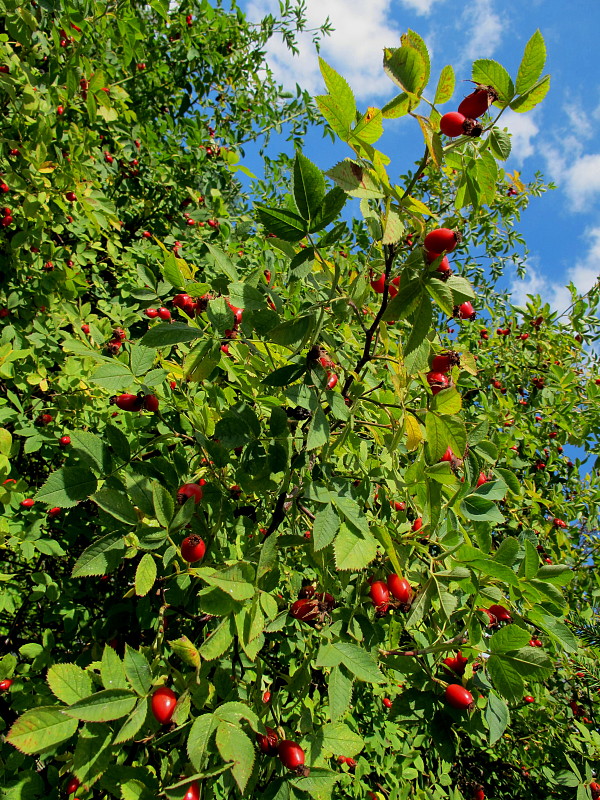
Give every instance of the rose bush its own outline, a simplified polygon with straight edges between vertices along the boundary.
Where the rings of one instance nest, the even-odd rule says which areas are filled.
[[[457,95],[453,67],[444,67],[431,100],[425,100],[431,67],[425,42],[412,30],[384,54],[383,68],[400,92],[385,108],[360,110],[345,79],[321,61],[326,95],[286,97],[264,69],[264,44],[278,30],[293,47],[294,27],[305,23],[289,4],[259,27],[208,3],[19,5],[3,0],[0,85],[4,114],[0,163],[3,197],[0,357],[0,486],[2,549],[0,704],[4,720],[1,777],[5,797],[228,798],[515,798],[541,790],[555,797],[589,798],[600,751],[598,708],[597,538],[598,482],[563,452],[568,444],[597,454],[600,411],[596,354],[598,293],[596,287],[559,316],[534,297],[517,309],[497,286],[506,264],[523,264],[518,221],[530,198],[546,190],[540,175],[529,185],[503,168],[511,147],[500,113],[534,109],[550,87],[540,32],[531,37],[515,80],[496,61],[476,60],[471,76],[492,106],[478,111],[481,136],[440,136],[440,107]],[[285,123],[299,146],[294,160],[270,157],[269,177],[250,198],[236,180],[243,143]],[[396,185],[389,157],[375,148],[386,119],[408,116],[424,133],[425,155]],[[302,134],[319,108],[327,128],[353,151],[323,174],[300,149]],[[360,221],[344,216],[347,197],[360,198]]]

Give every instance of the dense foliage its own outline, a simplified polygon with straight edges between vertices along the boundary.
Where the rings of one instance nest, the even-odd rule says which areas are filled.
[[[0,0],[1,189],[4,206],[0,220],[0,470],[1,536],[0,783],[5,798],[231,798],[510,798],[538,795],[580,799],[600,796],[593,771],[600,758],[597,580],[599,483],[595,474],[584,476],[579,454],[600,455],[600,389],[596,358],[598,294],[596,288],[559,316],[534,298],[517,309],[497,285],[508,265],[523,266],[520,214],[545,185],[504,171],[511,141],[499,118],[505,107],[526,114],[549,89],[542,36],[532,36],[515,80],[494,60],[473,63],[474,96],[441,128],[439,108],[455,96],[454,71],[445,66],[430,102],[423,97],[431,76],[427,47],[412,30],[384,54],[384,69],[401,93],[382,109],[359,110],[347,81],[321,61],[327,95],[288,97],[273,81],[263,56],[268,38],[281,34],[292,48],[294,31],[305,26],[301,5],[281,4],[282,19],[255,24],[206,0],[21,5]],[[403,116],[422,129],[426,153],[413,171],[375,149],[386,119]],[[353,151],[324,175],[301,150],[303,132],[318,120]],[[244,142],[260,137],[271,167],[254,204],[236,179]],[[293,163],[268,150],[268,134],[286,123],[299,148]],[[361,220],[349,221],[344,208],[348,196],[360,199]]]

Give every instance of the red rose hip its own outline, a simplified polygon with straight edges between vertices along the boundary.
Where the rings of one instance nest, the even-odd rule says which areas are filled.
[[[450,252],[454,250],[460,240],[459,234],[451,229],[444,228],[440,228],[432,231],[427,234],[424,241],[424,247],[428,252],[440,254],[445,251]]]
[[[305,754],[302,748],[296,743],[290,740],[284,740],[279,743],[277,749],[278,755],[284,766],[290,770],[296,771],[298,768],[303,766],[305,762]]]
[[[473,697],[470,692],[461,685],[457,684],[450,684],[446,687],[445,694],[445,700],[449,705],[458,710],[468,710],[473,707],[474,703]]]
[[[167,687],[160,687],[153,693],[151,701],[151,707],[152,713],[157,721],[163,725],[167,724],[171,721],[177,701],[177,697],[173,691]]]
[[[189,563],[193,563],[202,560],[205,554],[206,548],[205,544],[201,537],[193,534],[184,539],[181,544],[181,554],[183,559]]]

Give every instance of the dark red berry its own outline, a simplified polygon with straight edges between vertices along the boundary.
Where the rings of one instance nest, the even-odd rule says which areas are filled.
[[[167,724],[171,721],[177,701],[177,697],[173,691],[167,687],[160,687],[153,693],[151,701],[151,707],[152,713],[159,723],[163,724]]]
[[[189,563],[193,563],[202,560],[206,551],[206,546],[202,538],[194,534],[192,534],[184,539],[181,544],[181,554],[183,559]]]
[[[64,447],[69,445],[71,444],[71,440],[70,436],[66,435],[60,437],[59,442],[60,445]]]
[[[143,407],[144,409],[153,413],[157,413],[159,409],[159,401],[156,395],[150,394],[143,397]]]
[[[305,754],[302,748],[296,743],[290,740],[282,740],[277,747],[278,756],[285,767],[294,771],[303,766],[305,762]]]
[[[171,318],[171,313],[168,309],[164,307],[160,307],[157,311],[157,315],[161,320],[166,321],[170,320]]]
[[[387,585],[382,581],[374,581],[370,587],[369,592],[372,602],[375,607],[380,607],[389,601],[389,595],[390,593]]]
[[[144,313],[148,318],[153,319],[157,317],[158,315],[158,310],[153,308],[147,308]]]
[[[454,316],[458,316],[462,319],[466,319],[473,320],[476,318],[476,313],[471,302],[467,301],[455,308],[454,312]]]
[[[449,705],[458,710],[468,710],[473,707],[474,703],[473,697],[469,691],[459,684],[450,684],[446,687],[445,694],[445,698]]]
[[[277,755],[277,747],[279,742],[279,738],[275,730],[267,726],[266,727],[267,734],[258,734],[257,737],[258,746],[261,752],[267,755],[272,756]]]
[[[290,614],[296,619],[301,620],[306,622],[310,622],[318,618],[320,612],[319,611],[318,601],[306,598],[300,598],[293,603],[290,608]]]
[[[118,407],[119,409],[127,411],[136,412],[141,410],[143,403],[143,399],[137,395],[126,393],[112,397],[110,402]]]
[[[409,603],[412,597],[413,593],[412,589],[408,580],[399,576],[395,572],[387,577],[387,587],[394,598],[404,604]]]
[[[194,497],[194,503],[198,504],[203,496],[203,491],[201,486],[195,483],[187,483],[180,487],[177,493],[177,498],[180,503],[184,503],[190,498]]]
[[[479,85],[476,90],[462,100],[458,108],[459,112],[470,118],[475,119],[484,114],[492,103],[499,98],[493,87]]]
[[[428,383],[434,395],[440,392],[441,390],[449,387],[450,381],[446,373],[430,371],[426,377]]]
[[[452,252],[455,248],[460,240],[460,235],[455,231],[445,228],[440,228],[432,231],[427,234],[424,240],[424,247],[428,252],[440,254],[443,252]]]

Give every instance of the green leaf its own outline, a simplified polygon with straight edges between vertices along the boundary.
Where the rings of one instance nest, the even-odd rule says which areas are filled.
[[[385,223],[383,232],[383,236],[381,240],[382,244],[393,244],[397,242],[402,238],[405,229],[402,219],[398,213],[393,210],[390,210],[385,219]]]
[[[446,65],[441,71],[436,90],[434,100],[434,105],[444,104],[450,100],[454,92],[455,86],[455,75],[453,67],[450,65]]]
[[[310,232],[318,232],[337,219],[343,208],[348,198],[345,192],[338,186],[334,186],[325,196],[311,223],[309,228]],[[333,234],[338,228],[333,228]],[[319,241],[323,242],[323,238]],[[344,230],[344,225],[341,229]]]
[[[103,652],[100,668],[102,683],[105,689],[127,689],[128,685],[123,664],[115,650],[110,645],[105,645]]]
[[[473,62],[472,69],[472,79],[477,83],[491,86],[495,89],[499,96],[499,105],[506,105],[511,101],[515,93],[514,86],[509,74],[504,67],[494,60],[488,59],[480,59]]]
[[[384,196],[379,179],[373,171],[371,171],[349,159],[340,162],[324,174],[330,178],[349,195],[362,198],[380,198]]]
[[[403,46],[399,48],[384,48],[384,71],[392,81],[404,91],[410,94],[420,95],[427,83],[427,66],[423,57],[422,53],[412,47]]]
[[[256,204],[255,208],[258,218],[268,231],[273,233],[281,239],[291,242],[297,242],[305,237],[307,230],[306,224],[300,216],[292,212],[282,208],[272,208]]]
[[[110,456],[107,448],[101,438],[90,432],[78,430],[75,430],[70,433],[71,441],[71,446],[78,456],[92,467],[95,467],[102,472],[108,471],[110,464]]]
[[[320,404],[315,411],[310,422],[306,442],[306,450],[310,451],[323,446],[329,441],[329,435],[330,429],[328,420]]]
[[[142,696],[147,695],[150,691],[152,684],[152,674],[150,666],[145,656],[141,653],[135,650],[126,643],[124,658],[123,662],[126,676],[134,691]]]
[[[465,497],[460,506],[462,513],[469,519],[483,522],[502,523],[505,519],[494,502],[483,497],[477,494],[473,494]]]
[[[103,364],[96,369],[89,379],[92,382],[97,384],[107,391],[121,391],[127,389],[134,381],[134,376],[129,367],[118,360],[114,359],[108,363]]]
[[[508,159],[511,151],[511,136],[507,130],[501,130],[498,128],[493,128],[488,138],[488,142],[492,153],[497,159],[504,160]]]
[[[211,736],[216,727],[216,723],[213,714],[203,714],[195,719],[190,730],[187,743],[187,752],[192,764],[197,771],[201,770]]]
[[[384,118],[398,118],[407,114],[411,107],[411,97],[407,94],[403,92],[384,105],[382,109],[382,114]]]
[[[369,532],[364,533],[343,523],[335,540],[334,551],[336,568],[340,571],[349,570],[354,571],[364,569],[377,556],[377,539]]]
[[[255,748],[247,734],[239,727],[222,721],[217,727],[216,736],[216,744],[221,756],[225,761],[232,762],[231,772],[237,784],[242,796],[252,772],[255,756]]]
[[[177,262],[178,260],[173,253],[167,253],[162,270],[162,273],[166,281],[171,284],[174,288],[181,289],[185,288],[185,280]]]
[[[352,757],[360,753],[364,746],[364,741],[359,735],[355,733],[343,722],[325,723],[317,734],[322,743],[322,748],[326,751],[334,755],[341,754]]]
[[[88,468],[78,467],[64,467],[51,474],[35,496],[35,499],[56,507],[65,508],[74,507],[77,503],[93,494],[97,488],[97,481],[94,475]]]
[[[120,563],[125,550],[125,545],[123,541],[123,535],[119,532],[108,534],[96,541],[81,554],[73,568],[72,577],[83,577],[106,574],[114,570]]]
[[[315,320],[314,315],[304,315],[277,325],[269,331],[268,338],[275,343],[284,346],[295,348],[303,344],[312,331]]]
[[[100,690],[86,698],[78,701],[65,710],[66,714],[76,719],[91,722],[104,722],[119,719],[129,713],[137,702],[136,696],[131,691],[120,689]]]
[[[140,377],[146,375],[154,364],[156,354],[152,348],[145,347],[139,344],[131,345],[130,354],[130,358],[131,370],[136,377]]]
[[[334,97],[345,117],[348,121],[348,126],[352,123],[356,114],[356,105],[353,93],[349,85],[346,80],[321,58],[319,58],[319,65],[328,93]]]
[[[489,648],[492,653],[503,653],[518,650],[527,645],[530,639],[531,635],[528,631],[511,624],[495,632],[489,640]]]
[[[331,503],[328,503],[323,510],[318,511],[313,522],[312,537],[314,550],[318,551],[323,549],[333,542],[340,528],[340,520]]]
[[[73,765],[72,772],[79,780],[88,785],[93,784],[104,772],[109,765],[113,754],[111,746],[112,730],[108,725],[97,724],[83,727],[79,734],[73,758]]]
[[[350,135],[350,126],[354,119],[354,115],[349,120],[346,109],[341,106],[332,95],[319,95],[314,98],[323,116],[337,135],[343,141],[347,141]]]
[[[520,549],[519,541],[515,538],[509,536],[503,540],[493,557],[494,561],[501,563],[508,567],[513,567]]]
[[[300,152],[298,151],[295,158],[293,170],[293,190],[295,202],[301,217],[306,220],[312,220],[316,215],[325,197],[326,188],[323,174],[320,169]]]
[[[204,243],[208,250],[216,268],[224,275],[232,281],[237,281],[239,278],[237,270],[229,257],[223,250],[211,242],[205,241]]]
[[[546,49],[544,40],[542,35],[538,28],[526,44],[523,57],[520,64],[516,81],[516,90],[518,94],[523,94],[529,90],[537,82],[541,75],[546,61]]]
[[[381,111],[375,107],[370,107],[367,112],[363,114],[352,131],[351,130],[350,143],[357,142],[364,144],[372,144],[378,140],[383,134],[383,119]]]
[[[233,641],[234,633],[234,622],[231,616],[224,619],[203,643],[199,649],[200,654],[202,658],[208,661],[215,660],[225,653]]]
[[[136,525],[139,521],[134,507],[126,494],[113,489],[110,489],[105,486],[100,490],[90,497],[97,505],[109,514],[120,521],[130,525]]]
[[[492,681],[499,694],[510,702],[518,702],[522,699],[524,692],[524,683],[518,668],[516,664],[511,660],[498,655],[492,655],[487,661],[487,670]]]
[[[430,402],[430,406],[431,410],[436,412],[441,415],[453,415],[458,413],[462,407],[462,398],[460,394],[454,387],[450,387],[439,392],[433,396]],[[455,455],[462,458],[464,451]]]
[[[266,302],[265,295],[256,288],[247,283],[241,282],[234,282],[229,285],[229,300],[233,306],[249,311],[259,311],[265,308]]]
[[[569,652],[574,653],[578,652],[579,644],[578,639],[564,623],[537,607],[527,613],[529,620],[534,624],[543,630],[554,639]]]
[[[181,322],[174,322],[170,323],[162,323],[151,327],[142,338],[140,342],[144,347],[151,348],[158,348],[167,347],[177,344],[191,341],[205,335],[204,331]]]
[[[550,88],[550,77],[548,74],[539,82],[527,92],[516,99],[510,104],[510,108],[517,113],[524,113],[531,110],[536,106],[544,99]]]
[[[452,317],[453,313],[454,301],[452,293],[449,287],[442,281],[433,277],[427,282],[426,287],[427,291],[434,301],[439,307],[448,317]]]
[[[336,667],[341,664],[358,679],[370,683],[383,683],[385,679],[378,669],[376,661],[372,655],[362,648],[352,643],[339,641],[334,643],[321,645],[316,659],[315,666],[320,667]]]
[[[425,417],[426,437],[432,462],[437,462],[444,454],[449,446],[455,454],[464,455],[467,443],[466,430],[462,421],[452,417],[441,416],[430,410]],[[440,395],[447,390],[443,390]]]
[[[495,692],[489,690],[485,714],[486,720],[489,730],[489,742],[490,746],[496,743],[502,736],[510,721],[510,716],[508,708],[505,702],[498,697]]]
[[[426,354],[420,352],[421,345],[425,342],[433,319],[433,314],[431,301],[427,295],[423,294],[412,318],[412,329],[403,349],[406,369],[410,376],[424,367],[424,359],[426,359],[429,351],[428,345]]]
[[[157,573],[157,565],[154,556],[150,553],[145,553],[140,560],[137,566],[135,577],[135,591],[137,596],[146,596],[155,584]]]
[[[115,745],[128,741],[134,738],[144,724],[148,713],[148,698],[142,698],[126,718],[122,726],[114,738],[113,743]]]
[[[47,679],[48,684],[52,692],[59,700],[68,705],[86,697],[92,692],[92,686],[91,679],[88,673],[80,667],[74,664],[66,663],[64,664],[55,664],[48,670]]]
[[[221,359],[221,345],[212,339],[208,339],[204,342],[199,342],[187,355],[183,364],[183,376],[188,381],[194,381],[198,382],[206,380],[210,374],[218,364]]]
[[[54,707],[38,707],[24,713],[14,722],[7,736],[7,741],[22,752],[30,755],[52,749],[57,745],[70,739],[77,732],[78,722],[67,715],[65,709]]]
[[[573,571],[566,565],[556,564],[551,565],[545,565],[539,568],[535,576],[536,580],[542,580],[555,585],[562,586],[566,586],[572,581],[575,576]]]
[[[442,165],[444,154],[439,132],[433,126],[431,120],[418,114],[414,114],[420,126],[426,146],[433,162],[439,169]]]
[[[197,669],[201,663],[200,655],[195,645],[189,640],[187,636],[183,636],[178,639],[167,642],[177,657],[186,665]]]
[[[168,528],[174,513],[174,501],[172,495],[157,481],[153,481],[152,487],[153,501],[155,516],[158,521],[163,527]]]
[[[353,680],[346,675],[341,666],[335,666],[330,673],[328,683],[328,691],[329,713],[332,722],[335,722],[346,714],[350,707],[352,696],[353,684]]]
[[[369,524],[363,511],[360,507],[357,501],[349,497],[342,495],[334,495],[332,499],[339,512],[341,513],[349,525],[353,527],[366,536],[369,534]]]
[[[402,282],[397,295],[390,300],[382,318],[385,321],[402,319],[409,315],[423,299],[423,289],[421,281],[417,280]]]

